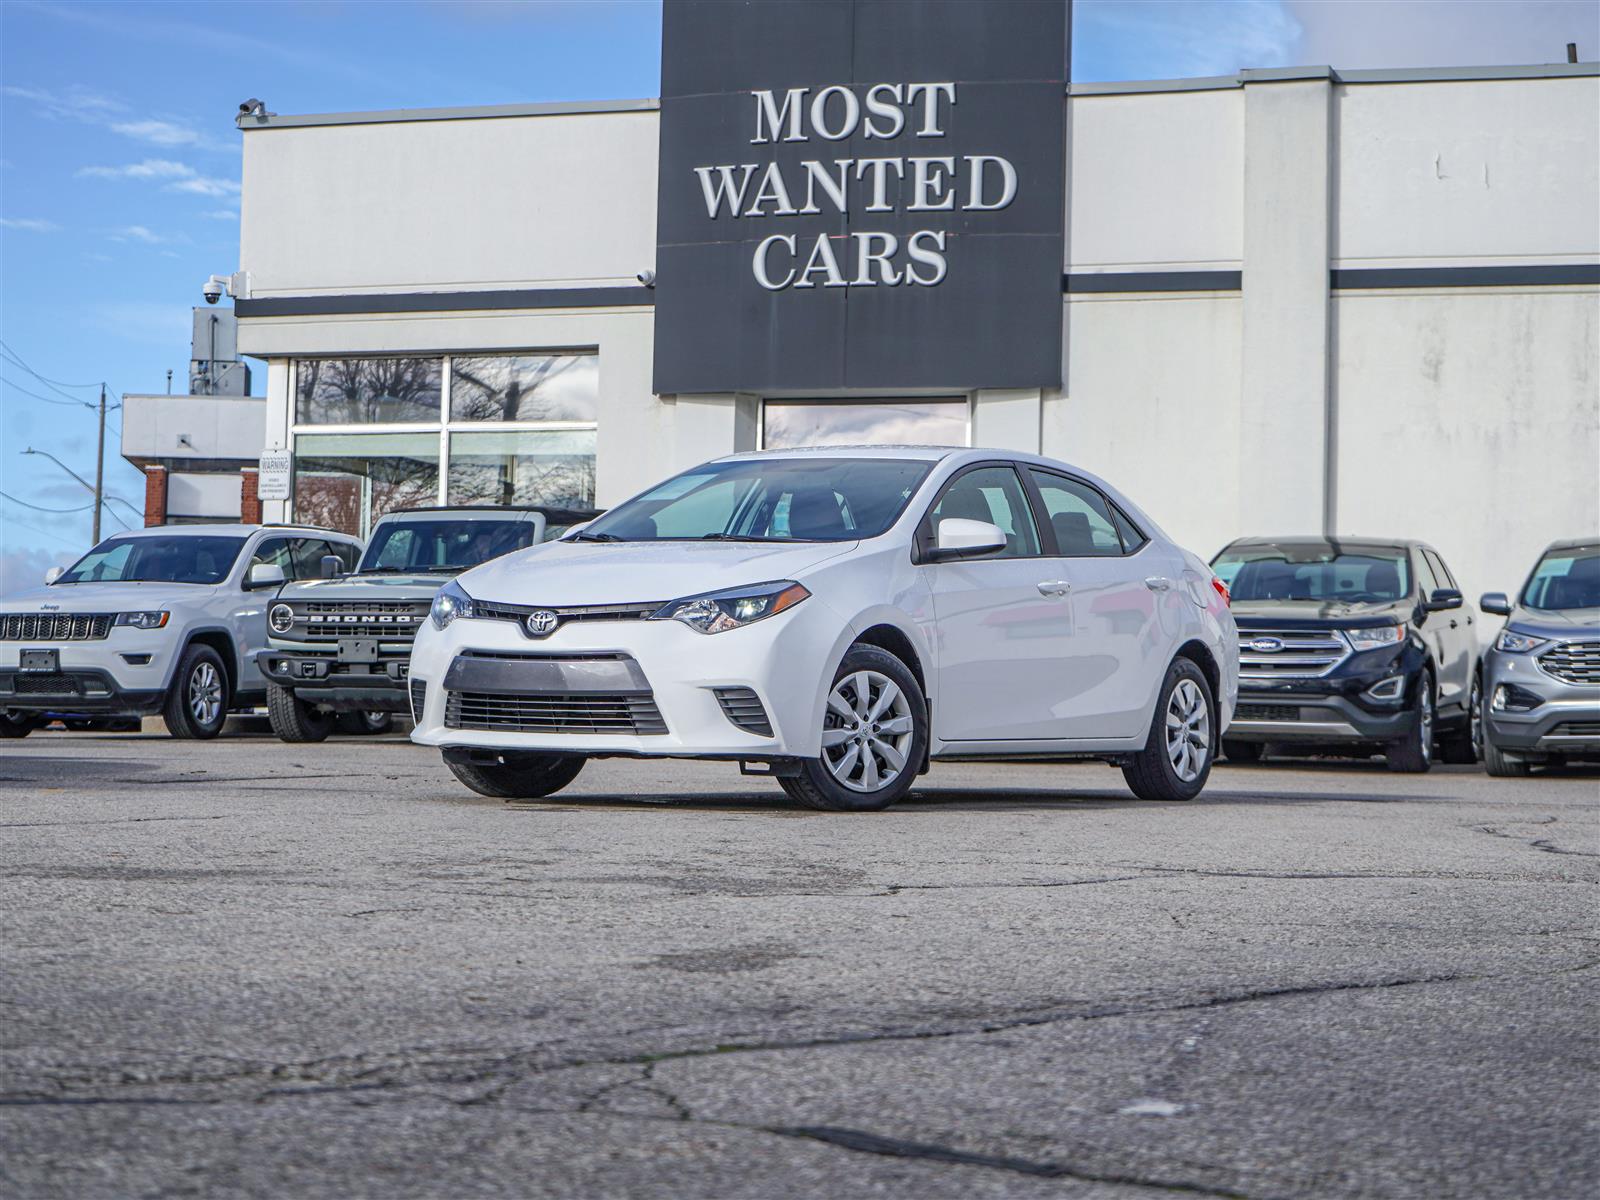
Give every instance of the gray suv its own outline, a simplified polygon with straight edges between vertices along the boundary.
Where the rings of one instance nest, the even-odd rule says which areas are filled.
[[[285,586],[267,609],[268,642],[254,657],[267,684],[268,709],[274,732],[288,743],[324,740],[342,718],[361,732],[381,732],[392,714],[409,712],[408,665],[413,637],[427,615],[436,592],[456,574],[496,557],[537,544],[599,514],[591,510],[473,507],[396,511],[379,519],[354,574],[334,574],[329,562],[330,577]]]
[[[1473,729],[1478,748],[1489,775],[1524,776],[1535,762],[1559,764],[1572,757],[1600,757],[1600,543],[1588,538],[1553,543],[1543,554],[1514,604],[1503,592],[1482,595],[1479,607],[1486,613],[1507,616],[1507,622],[1483,660],[1480,685],[1475,696]]]

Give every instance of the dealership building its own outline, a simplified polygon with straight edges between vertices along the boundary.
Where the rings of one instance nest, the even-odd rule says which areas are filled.
[[[1239,535],[1333,532],[1429,539],[1469,590],[1513,588],[1547,541],[1600,531],[1600,81],[1595,64],[1393,71],[1259,70],[1222,78],[1071,84],[1066,3],[726,5],[667,0],[661,99],[309,115],[244,112],[242,225],[234,295],[239,352],[265,364],[265,450],[288,452],[289,478],[261,481],[264,519],[320,522],[361,534],[389,508],[450,503],[613,504],[675,470],[730,452],[831,442],[994,446],[1043,453],[1106,476],[1203,556]]]

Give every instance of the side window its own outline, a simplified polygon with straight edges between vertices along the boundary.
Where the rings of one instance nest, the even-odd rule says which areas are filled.
[[[1031,470],[1031,474],[1040,491],[1060,555],[1075,557],[1122,556],[1123,544],[1108,504],[1098,492],[1084,484],[1053,474]]]
[[[1141,547],[1148,541],[1147,537],[1119,507],[1112,503],[1111,513],[1122,541],[1124,552],[1130,554]]]
[[[332,553],[339,557],[344,572],[353,572],[359,559],[360,553],[360,548],[354,544],[338,541],[330,542]]]
[[[988,467],[971,470],[960,476],[945,489],[929,514],[933,535],[937,537],[938,521],[950,518],[963,518],[995,524],[1007,535],[1006,548],[993,557],[1031,557],[1039,555],[1039,541],[1028,500],[1015,471],[1008,467]]]
[[[297,578],[291,553],[290,539],[278,537],[264,539],[258,543],[250,562],[249,568],[259,564],[269,564],[281,567],[287,579],[292,580]],[[249,567],[245,573],[248,579]]]
[[[1428,565],[1431,569],[1440,586],[1454,588],[1458,586],[1441,558],[1434,552],[1430,550],[1425,550],[1424,555]]]
[[[1443,586],[1435,576],[1433,566],[1425,552],[1417,554],[1416,563],[1418,571],[1418,580],[1423,599],[1430,597],[1433,591]]]
[[[299,538],[292,541],[291,556],[295,566],[294,578],[301,580],[310,580],[319,578],[321,573],[321,558],[333,552],[328,542],[320,539]]]

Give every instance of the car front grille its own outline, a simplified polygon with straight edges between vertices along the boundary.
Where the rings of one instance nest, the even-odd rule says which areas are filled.
[[[23,614],[12,613],[0,616],[0,641],[71,641],[100,640],[108,637],[114,618],[112,614],[71,614],[57,613]]]
[[[665,735],[668,729],[651,693],[546,693],[515,695],[467,691],[447,691],[445,726],[452,729],[523,733]]]
[[[1351,654],[1351,647],[1337,630],[1241,629],[1239,633],[1240,679],[1267,680],[1322,677],[1330,673]]]
[[[1539,665],[1548,674],[1565,682],[1595,684],[1600,682],[1600,641],[1563,642],[1537,656]]]
[[[426,700],[426,682],[420,679],[412,678],[409,684],[410,703],[414,722],[421,723]]]
[[[19,695],[77,695],[81,693],[76,677],[62,673],[19,673],[13,677],[13,693]]]
[[[1600,721],[1566,721],[1555,725],[1550,731],[1550,736],[1569,737],[1600,738]]]
[[[1266,721],[1279,722],[1300,720],[1301,714],[1299,706],[1287,705],[1247,704],[1238,704],[1233,718],[1238,721]]]
[[[555,613],[556,623],[549,632],[571,622],[592,621],[643,620],[659,610],[664,602],[648,602],[612,605],[568,606],[547,606],[514,604],[474,600],[474,614],[481,618],[512,621],[521,625],[529,615],[539,611]]]
[[[429,604],[408,602],[341,602],[325,601],[291,605],[295,613],[295,630],[290,636],[298,636],[307,641],[332,641],[353,637],[376,637],[391,641],[412,640],[429,610]]]
[[[733,725],[744,731],[771,738],[773,732],[770,720],[757,694],[749,687],[723,687],[712,689],[724,714]]]

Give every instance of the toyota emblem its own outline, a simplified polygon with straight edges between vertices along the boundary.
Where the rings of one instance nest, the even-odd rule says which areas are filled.
[[[1281,639],[1274,637],[1257,637],[1250,642],[1250,649],[1260,653],[1277,653],[1285,647]]]
[[[557,613],[551,610],[538,610],[529,614],[525,619],[525,627],[530,636],[541,637],[549,635],[557,626],[559,622],[559,617]]]

